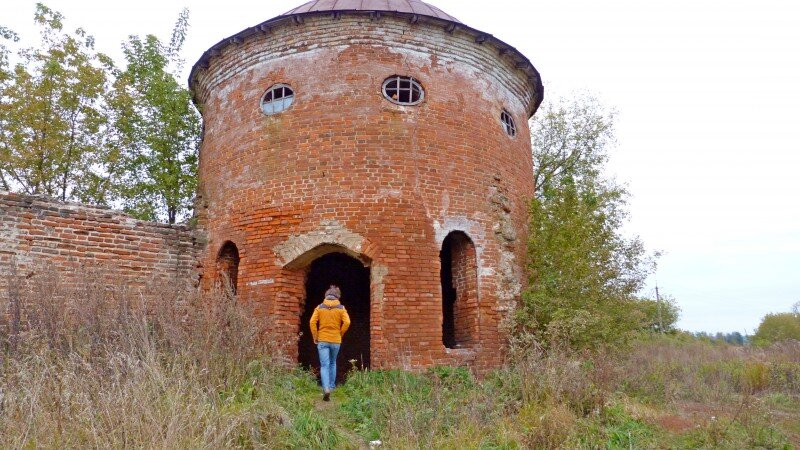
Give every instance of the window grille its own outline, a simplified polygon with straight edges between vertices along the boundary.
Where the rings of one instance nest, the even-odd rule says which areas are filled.
[[[410,106],[416,105],[422,102],[424,98],[424,91],[420,83],[412,77],[399,76],[395,75],[385,80],[383,84],[383,94],[388,100],[396,104]]]
[[[516,136],[517,130],[515,123],[513,119],[510,114],[504,109],[501,114],[501,120],[504,130],[509,136],[514,137]]]
[[[293,104],[295,96],[294,91],[288,85],[282,84],[276,84],[269,89],[264,95],[261,100],[261,108],[265,115],[271,115],[279,113],[289,108]]]

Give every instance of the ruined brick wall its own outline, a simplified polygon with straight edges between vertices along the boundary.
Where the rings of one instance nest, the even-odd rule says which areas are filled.
[[[86,270],[101,270],[115,281],[132,289],[141,289],[154,282],[177,287],[190,284],[197,279],[197,256],[200,246],[195,240],[193,231],[183,226],[173,226],[136,220],[122,213],[107,208],[60,202],[46,197],[15,194],[0,191],[0,299],[6,300],[11,262],[15,261],[20,277],[54,277],[67,290],[81,282]]]
[[[253,35],[223,48],[195,77],[193,87],[204,118],[205,132],[201,150],[198,211],[201,227],[210,239],[202,258],[204,285],[213,284],[220,249],[229,240],[236,245],[239,255],[238,291],[242,300],[253,304],[265,323],[291,343],[308,326],[299,322],[307,301],[317,304],[321,299],[305,299],[304,283],[309,263],[329,251],[345,252],[371,268],[371,359],[373,367],[425,367],[438,364],[469,364],[482,369],[502,364],[504,338],[500,324],[518,300],[522,286],[528,201],[533,189],[530,137],[526,124],[537,94],[535,85],[508,54],[460,29],[447,31],[439,24],[382,14],[377,21],[366,15],[322,14],[272,28],[268,35]],[[439,254],[445,237],[455,230],[465,233],[475,245],[476,299],[478,322],[470,349],[445,349],[442,334],[442,295]],[[414,76],[425,88],[425,101],[417,106],[400,106],[385,100],[380,89],[384,80],[393,75]],[[258,104],[268,87],[281,82],[294,88],[295,104],[282,113],[266,117]],[[516,119],[518,134],[512,138],[504,132],[499,119],[504,108]]]

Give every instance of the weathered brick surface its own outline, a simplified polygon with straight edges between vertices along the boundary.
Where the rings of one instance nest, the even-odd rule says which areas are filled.
[[[459,29],[451,33],[423,19],[415,24],[389,13],[373,21],[367,15],[307,15],[300,24],[281,24],[266,35],[257,34],[224,48],[194,78],[193,86],[206,126],[200,160],[199,224],[209,241],[202,257],[204,286],[211,286],[218,277],[216,257],[227,240],[238,246],[238,291],[242,300],[252,304],[270,327],[291,345],[307,325],[299,323],[306,302],[304,285],[309,263],[329,251],[342,251],[362,261],[371,269],[371,359],[373,367],[424,367],[439,364],[470,364],[481,370],[502,364],[504,338],[500,324],[517,300],[522,286],[527,203],[533,187],[530,142],[526,122],[538,95],[535,85],[507,54]],[[462,308],[462,334],[471,341],[467,349],[446,349],[442,340],[442,295],[439,253],[446,235],[454,231],[464,232],[474,244],[474,250],[458,253],[457,258],[474,258],[474,265],[464,264],[457,283],[469,292],[459,298],[473,301]],[[413,107],[395,105],[383,98],[380,85],[391,75],[414,76],[425,87],[425,102]],[[259,99],[270,86],[285,82],[296,91],[295,105],[281,114],[266,117],[259,109]],[[503,108],[517,121],[518,135],[511,139],[499,124]],[[473,284],[466,278],[469,271],[477,275]]]
[[[16,263],[21,277],[58,277],[60,283],[67,288],[81,282],[86,270],[101,270],[117,282],[132,289],[140,289],[155,280],[171,285],[188,283],[197,278],[197,258],[199,247],[192,231],[182,226],[172,226],[135,220],[117,211],[105,208],[60,202],[46,197],[15,194],[0,191],[0,299],[6,299],[12,258]]]

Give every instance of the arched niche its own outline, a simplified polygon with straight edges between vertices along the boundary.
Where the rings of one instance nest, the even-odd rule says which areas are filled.
[[[442,341],[446,348],[470,348],[476,344],[478,336],[478,302],[477,259],[475,245],[466,233],[459,231],[453,231],[444,239],[440,253],[441,265],[442,311]]]
[[[222,246],[217,254],[216,263],[216,270],[218,286],[235,295],[238,289],[238,274],[240,259],[238,248],[233,242],[227,241]]]

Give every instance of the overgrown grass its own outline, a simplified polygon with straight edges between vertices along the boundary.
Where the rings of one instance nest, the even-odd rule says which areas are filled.
[[[353,373],[340,393],[342,423],[368,440],[381,439],[389,448],[794,448],[800,441],[797,431],[800,418],[800,392],[796,383],[800,362],[800,344],[786,344],[764,350],[716,345],[695,340],[685,341],[672,337],[643,339],[626,353],[580,354],[551,351],[547,353],[526,349],[506,367],[477,380],[465,369],[437,368],[418,374],[395,371]]]
[[[383,448],[505,449],[524,448],[793,448],[800,445],[800,343],[788,343],[765,349],[735,347],[679,337],[647,337],[624,352],[582,353],[513,347],[507,367],[477,378],[466,368],[435,368],[417,374],[398,370],[354,372],[328,403],[321,402],[316,380],[283,357],[280,344],[260,328],[249,312],[222,291],[205,297],[185,288],[151,286],[146,298],[94,274],[80,287],[65,288],[54,281],[18,280],[15,298],[7,297],[4,308],[16,307],[20,315],[3,315],[0,327],[3,349],[0,367],[0,448],[124,448],[366,448],[368,441],[381,440]]]
[[[332,425],[316,416],[310,394],[317,389],[309,374],[290,369],[275,341],[259,327],[249,312],[223,291],[204,296],[178,286],[149,286],[147,296],[137,295],[101,273],[87,273],[83,283],[62,287],[57,279],[39,280],[14,279],[14,291],[3,299],[5,309],[19,314],[0,314],[0,341],[3,345],[0,364],[0,448],[126,448],[248,448],[261,447],[332,448],[344,442]]]

